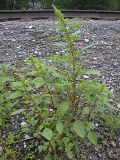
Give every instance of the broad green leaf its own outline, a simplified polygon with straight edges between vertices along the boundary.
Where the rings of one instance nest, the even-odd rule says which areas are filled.
[[[91,108],[89,107],[84,107],[83,110],[83,114],[88,114],[90,112]]]
[[[36,88],[37,88],[41,87],[44,83],[44,80],[40,77],[36,78],[33,80],[33,82],[34,84]]]
[[[55,73],[55,67],[51,66],[49,66],[49,69],[48,67],[47,72],[52,74]]]
[[[26,86],[26,91],[31,91],[33,89],[32,86],[28,86],[27,88]]]
[[[89,122],[87,122],[86,126],[86,130],[89,131],[94,129],[95,127],[95,125],[93,123]]]
[[[70,142],[71,143],[66,144],[65,149],[66,154],[67,153],[68,158],[72,159],[73,157],[72,149],[73,149],[74,144]]]
[[[73,155],[72,151],[67,151],[67,155],[69,159],[72,159],[74,155]]]
[[[70,83],[63,81],[62,82],[56,83],[55,82],[55,87],[59,88],[60,89],[65,89],[66,86],[67,88],[70,84]]]
[[[64,126],[62,122],[58,122],[56,125],[56,128],[60,135],[61,134],[62,134]]]
[[[51,140],[53,136],[53,133],[51,129],[47,128],[45,128],[42,133],[42,136],[46,138],[47,140]]]
[[[106,108],[105,108],[103,104],[103,106],[99,104],[97,106],[96,104],[95,111],[96,112],[104,112]],[[106,103],[105,104],[107,107]]]
[[[57,115],[63,116],[67,111],[69,108],[69,103],[68,102],[64,102],[59,105],[58,106],[57,111]]]
[[[44,160],[52,160],[51,155],[47,155]]]
[[[22,96],[22,92],[18,91],[13,92],[10,96],[9,99],[15,99]]]
[[[6,143],[7,145],[15,143],[14,142],[14,135],[11,133],[9,133],[8,137],[6,139]]]
[[[97,136],[95,132],[93,131],[89,131],[88,133],[88,137],[89,141],[95,145],[97,144]]]
[[[7,82],[15,80],[13,78],[13,77],[8,76],[10,77],[6,76],[6,77],[1,76],[0,79],[0,86],[5,84]]]
[[[25,109],[18,109],[18,110],[12,113],[11,115],[16,115],[21,113],[27,110]]]
[[[37,122],[38,124],[38,119],[37,121],[34,117],[31,117],[29,120],[29,124],[33,125],[31,126],[36,126]]]
[[[62,140],[65,145],[67,145],[70,141],[70,137],[64,137]]]
[[[38,76],[39,72],[34,70],[32,71],[27,73],[28,76]]]
[[[12,84],[12,88],[19,89],[17,88],[22,88],[23,86],[22,82],[13,82]]]
[[[85,137],[86,129],[85,131],[85,126],[83,122],[79,120],[76,120],[73,125],[73,128],[76,134],[81,137],[84,138]]]

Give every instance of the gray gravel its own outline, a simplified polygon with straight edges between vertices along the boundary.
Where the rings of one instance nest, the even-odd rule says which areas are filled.
[[[101,79],[106,82],[113,92],[115,92],[120,93],[120,21],[102,21],[90,20],[88,21],[84,21],[84,27],[81,28],[81,38],[77,43],[78,47],[93,43],[94,45],[95,46],[90,49],[89,49],[85,52],[83,56],[84,62],[85,67],[100,70],[102,74]],[[55,21],[49,20],[38,20],[34,21],[30,21],[24,22],[20,21],[16,21],[0,22],[0,64],[4,63],[16,63],[19,65],[22,61],[22,60],[27,58],[30,53],[34,53],[37,56],[48,55],[53,53],[58,49],[50,45],[52,44],[47,42],[46,43],[45,38],[55,34],[55,28],[54,30]]]

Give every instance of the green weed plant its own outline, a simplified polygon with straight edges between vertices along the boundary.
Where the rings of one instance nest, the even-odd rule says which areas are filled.
[[[12,152],[12,147],[19,143],[21,135],[27,134],[30,137],[25,141],[31,141],[33,148],[35,148],[35,152],[33,153],[28,152],[23,159],[34,159],[37,155],[39,159],[50,160],[62,160],[66,158],[66,156],[70,159],[77,158],[77,154],[80,153],[80,144],[85,144],[88,142],[94,145],[97,145],[97,140],[96,127],[94,123],[96,115],[98,115],[106,110],[106,105],[109,101],[110,92],[104,83],[100,83],[94,80],[84,79],[84,74],[98,76],[101,74],[97,71],[84,69],[81,62],[81,57],[82,51],[87,48],[81,48],[75,47],[75,42],[79,39],[80,35],[79,28],[81,24],[78,19],[65,19],[64,15],[53,5],[58,22],[57,28],[60,35],[50,38],[51,41],[55,41],[55,45],[65,47],[65,52],[57,52],[51,56],[49,56],[50,61],[48,63],[43,59],[36,58],[31,55],[29,57],[24,68],[19,69],[3,65],[0,74],[0,123],[1,130],[6,128],[7,130],[6,124],[8,125],[11,118],[15,118],[18,116],[24,117],[26,124],[21,127],[17,136],[12,133],[8,133],[6,139],[2,138],[2,131],[1,134],[1,141],[0,143],[3,147],[3,151],[2,160],[11,159],[19,159],[20,154],[17,150]]]

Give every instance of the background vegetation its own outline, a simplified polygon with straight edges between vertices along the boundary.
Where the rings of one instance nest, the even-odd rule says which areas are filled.
[[[75,1],[71,0],[0,0],[0,9],[11,9],[9,10],[18,9],[25,9],[23,10],[30,9],[34,9],[51,8],[52,6],[52,4],[54,4],[59,7],[65,9],[90,9],[95,10],[93,9],[104,10],[120,10],[120,0],[73,0]]]

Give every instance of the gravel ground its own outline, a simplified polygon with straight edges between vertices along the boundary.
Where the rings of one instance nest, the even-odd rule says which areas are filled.
[[[92,68],[100,70],[102,74],[102,80],[106,81],[106,82],[113,92],[120,92],[120,36],[120,21],[100,21],[90,20],[84,22],[84,26],[81,30],[81,36],[80,41],[77,42],[78,46],[90,44],[94,44],[94,47],[93,47],[85,52],[83,56],[85,66],[88,68]],[[7,62],[13,63],[17,63],[17,64],[21,63],[21,59],[26,59],[30,53],[34,53],[36,56],[47,55],[54,53],[57,48],[53,47],[50,43],[46,42],[45,38],[50,36],[54,34],[55,32],[54,28],[55,21],[42,20],[36,21],[28,21],[26,22],[16,21],[0,22],[0,64],[4,63],[2,62],[9,63]]]
[[[87,21],[84,21],[84,27],[80,28],[81,32],[81,37],[77,43],[78,47],[83,46],[90,44],[95,44],[92,48],[87,49],[83,55],[83,63],[86,68],[91,68],[99,70],[101,73],[101,80],[106,82],[111,91],[117,93],[117,94],[119,98],[120,91],[120,21],[102,21],[91,20]],[[48,55],[53,53],[59,49],[54,47],[49,43],[45,41],[45,38],[55,34],[55,28],[54,30],[55,21],[49,20],[38,20],[36,21],[30,21],[24,22],[20,21],[16,21],[0,22],[0,66],[4,63],[9,63],[16,64],[21,66],[22,62],[27,58],[30,53],[34,53],[35,56],[39,57]],[[120,99],[118,98],[115,103],[117,108],[120,109]],[[99,160],[104,160],[104,158],[97,158],[93,157],[91,157],[92,160],[101,159]],[[120,138],[120,135],[117,137]]]

